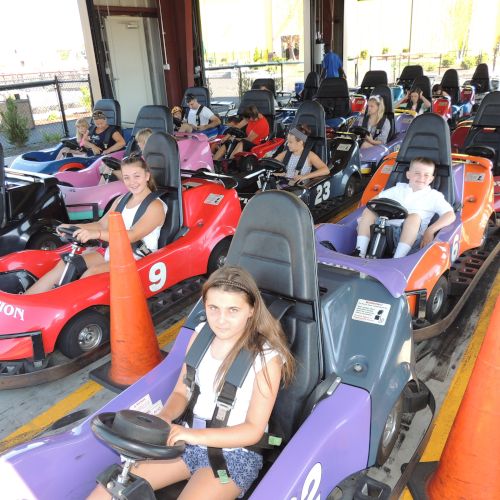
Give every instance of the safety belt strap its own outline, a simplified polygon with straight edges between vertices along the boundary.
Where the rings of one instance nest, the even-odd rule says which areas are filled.
[[[204,107],[203,105],[200,105],[196,113],[196,125],[199,126],[200,126],[200,120],[201,122],[200,115]]]
[[[307,138],[304,148],[298,161],[295,169],[300,172],[307,159],[309,153],[312,149],[313,145],[313,141],[311,138]],[[285,166],[287,166],[289,161],[292,154],[288,148],[283,161]]]

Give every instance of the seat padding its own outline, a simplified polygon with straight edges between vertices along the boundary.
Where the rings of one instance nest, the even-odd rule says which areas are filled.
[[[103,111],[106,116],[108,125],[115,125],[121,128],[121,108],[119,102],[113,99],[99,99],[94,105],[94,111],[97,110]]]

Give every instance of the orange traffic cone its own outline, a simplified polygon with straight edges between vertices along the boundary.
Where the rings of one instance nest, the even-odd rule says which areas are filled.
[[[109,215],[110,284],[110,307],[111,321],[110,326],[111,364],[104,381],[100,378],[103,374],[92,373],[92,378],[96,379],[105,385],[121,388],[132,384],[158,364],[162,359],[154,327],[148,307],[128,236],[120,213],[112,211]]]
[[[500,500],[500,392],[495,387],[500,378],[500,296],[496,303],[489,325],[463,398],[439,462],[430,462],[419,464],[421,471],[418,479],[418,466],[412,479],[408,485],[414,499],[449,500],[474,500],[479,499]]]

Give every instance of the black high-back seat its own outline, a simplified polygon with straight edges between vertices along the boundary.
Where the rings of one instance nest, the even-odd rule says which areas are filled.
[[[443,193],[446,200],[456,209],[458,208],[455,198],[454,180],[452,173],[451,146],[449,126],[444,118],[434,113],[426,113],[415,117],[407,131],[397,157],[396,164],[388,179],[385,189],[392,187],[398,182],[407,182],[406,173],[412,160],[416,157],[426,157],[432,159],[436,165],[436,169],[431,187]]]
[[[485,63],[480,63],[476,68],[473,75],[470,83],[475,87],[476,93],[485,93],[490,92],[491,89],[488,65]]]
[[[327,120],[329,119],[348,116],[351,110],[349,91],[347,81],[347,79],[333,77],[324,79],[321,83],[314,100],[318,102],[323,106]]]
[[[450,95],[451,101],[453,105],[459,104],[460,100],[460,91],[459,78],[457,70],[453,68],[449,68],[444,74],[440,83],[441,83],[442,90],[446,92]]]
[[[272,414],[271,421],[275,429],[279,429],[285,442],[289,440],[299,422],[306,399],[316,386],[322,375],[322,361],[320,335],[318,286],[313,223],[310,211],[297,197],[284,191],[272,191],[257,194],[250,200],[240,220],[227,257],[226,264],[242,266],[253,275],[268,305],[285,298],[293,301],[294,305],[286,312],[281,321],[292,353],[296,361],[296,374],[291,384],[279,392]]]
[[[271,92],[274,98],[275,96],[276,98],[276,89],[275,80],[272,78],[258,78],[253,81],[251,88],[253,90],[260,90],[260,86],[265,86],[267,90]]]
[[[479,106],[478,110],[473,120],[471,128],[465,140],[462,152],[466,152],[470,148],[476,146],[491,148],[492,155],[487,156],[493,161],[494,175],[498,175],[500,171],[500,91],[495,91],[485,95]]]
[[[174,240],[182,227],[183,222],[181,181],[179,155],[177,141],[170,135],[163,132],[155,132],[148,140],[143,152],[143,156],[161,193],[159,197],[167,206],[168,208],[164,224],[161,230],[157,247],[161,248]]]
[[[302,101],[307,101],[311,100],[315,97],[319,87],[320,83],[320,77],[318,73],[312,70],[307,76],[304,83],[304,86],[301,98],[302,98]]]
[[[390,127],[390,131],[388,136],[387,141],[388,142],[394,138],[395,132],[395,120],[393,107],[392,94],[390,88],[386,85],[378,85],[372,90],[371,95],[377,95],[382,97],[384,103],[385,111],[385,116],[388,121],[389,119]]]
[[[372,70],[367,72],[364,76],[360,87],[358,93],[365,95],[368,98],[372,92],[374,88],[380,85],[388,85],[388,80],[387,73],[382,70]]]
[[[414,80],[418,77],[423,76],[423,67],[420,65],[409,65],[404,67],[399,78],[397,79],[396,84],[403,86],[405,91],[410,89],[413,84]]]
[[[113,99],[101,99],[96,101],[94,105],[94,111],[98,110],[103,112],[106,116],[108,125],[113,125],[121,128],[121,109],[120,105],[118,101]]]
[[[135,138],[140,129],[149,128],[154,132],[165,132],[171,134],[173,133],[173,122],[171,112],[168,107],[161,105],[145,105],[140,109],[135,122],[131,137],[126,147],[125,155],[127,155],[138,149],[138,148]]]
[[[430,81],[429,77],[423,75],[420,76],[415,78],[412,85],[410,90],[417,88],[421,89],[425,98],[432,102],[432,90]]]
[[[306,125],[311,128],[311,133],[307,140],[312,142],[312,146],[311,151],[315,152],[325,163],[328,163],[327,156],[326,126],[325,119],[325,112],[322,106],[317,101],[305,101],[300,104],[290,128],[293,128],[300,124]]]
[[[188,105],[185,97],[189,94],[194,95],[198,102],[200,104],[204,106],[210,107],[211,102],[210,99],[210,94],[208,88],[204,87],[193,87],[189,87],[185,90],[183,98],[181,102],[181,107],[188,109]]]
[[[237,113],[240,115],[245,108],[251,105],[255,105],[260,113],[265,116],[269,123],[270,129],[270,134],[274,135],[276,131],[275,126],[275,110],[273,94],[267,90],[258,90],[257,89],[246,91],[240,102]]]

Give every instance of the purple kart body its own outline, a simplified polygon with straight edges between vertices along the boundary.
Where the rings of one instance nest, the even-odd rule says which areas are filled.
[[[127,192],[125,185],[120,181],[108,182],[103,184],[99,184],[101,178],[100,169],[103,159],[98,159],[91,165],[83,170],[59,172],[54,176],[63,183],[60,187],[64,197],[70,219],[74,221],[85,220],[95,220],[99,218],[106,212],[117,197]],[[213,163],[208,138],[202,134],[176,134],[178,141],[181,169],[192,173],[202,168],[213,172]],[[123,150],[109,155],[115,158],[122,159],[124,155]]]

